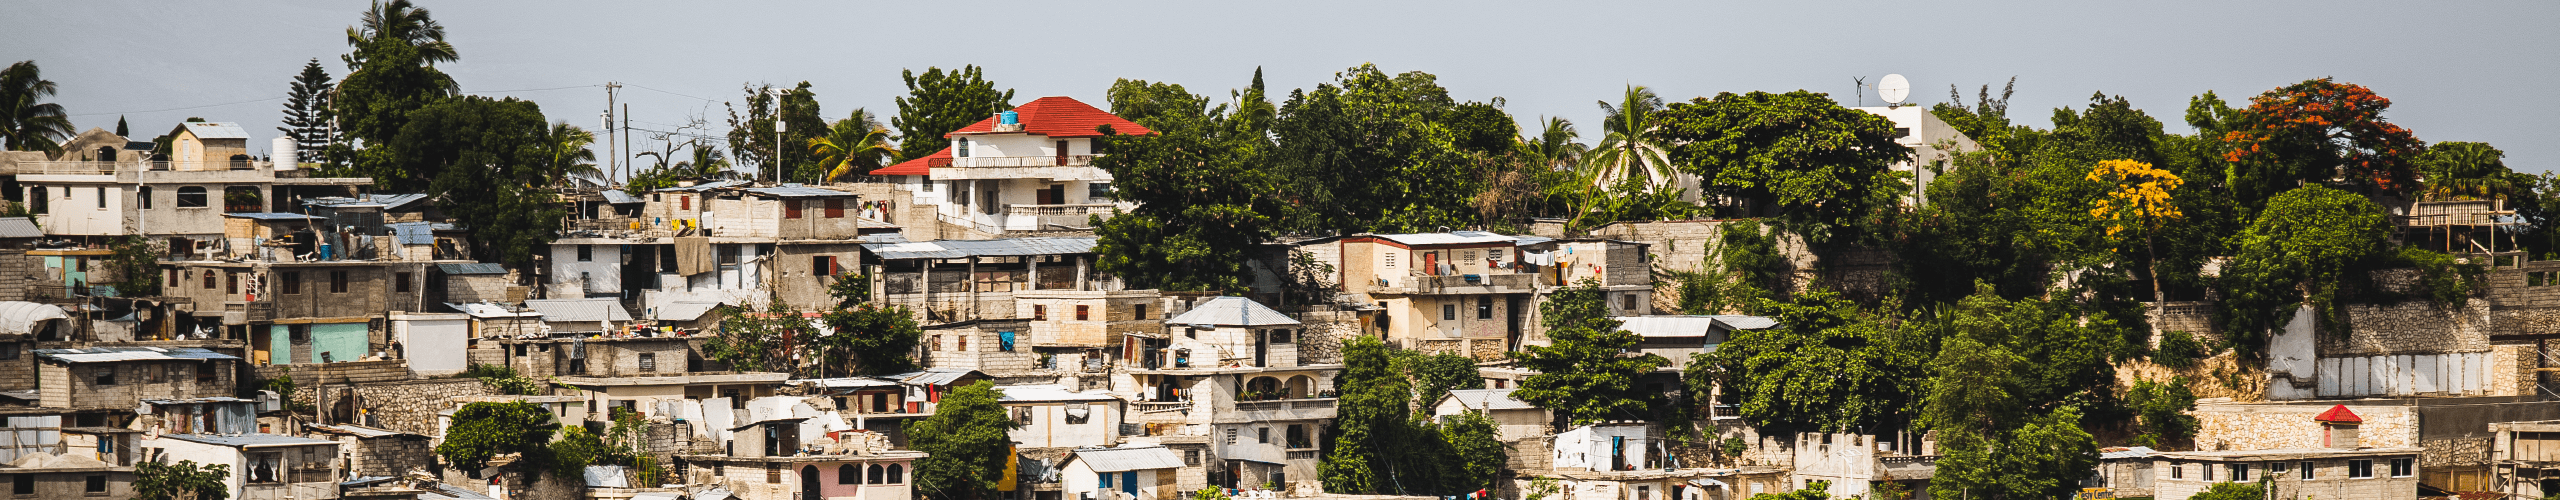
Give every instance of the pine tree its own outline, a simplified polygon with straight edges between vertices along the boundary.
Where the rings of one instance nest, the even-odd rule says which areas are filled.
[[[331,79],[315,58],[310,61],[293,82],[284,111],[284,126],[277,128],[297,143],[296,162],[311,163],[326,163],[325,150],[335,141],[330,128],[330,112],[325,102],[326,96],[332,89]]]
[[[115,130],[115,134],[121,137],[129,137],[129,127],[124,116],[120,116]]]

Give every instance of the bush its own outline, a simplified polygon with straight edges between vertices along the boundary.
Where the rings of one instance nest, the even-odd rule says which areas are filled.
[[[2169,368],[2182,369],[2191,368],[2199,361],[2212,355],[2214,350],[2192,334],[2184,331],[2170,331],[2163,334],[2159,348],[2150,358],[2155,363]]]

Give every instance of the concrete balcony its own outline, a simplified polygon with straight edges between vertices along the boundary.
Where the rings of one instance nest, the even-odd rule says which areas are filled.
[[[1221,412],[1215,419],[1215,423],[1229,423],[1284,420],[1311,420],[1336,418],[1338,400],[1333,398],[1314,399],[1288,399],[1261,401],[1237,402],[1233,404],[1234,412]]]
[[[174,183],[192,182],[213,183],[270,182],[276,178],[271,162],[245,161],[168,162],[43,161],[18,163],[13,173],[34,181],[96,181]]]
[[[1071,228],[1086,228],[1091,226],[1092,216],[1100,216],[1106,220],[1114,215],[1120,205],[1104,203],[1100,204],[1007,205],[1004,229],[1010,231],[1027,231],[1060,230]]]
[[[1535,291],[1538,276],[1533,274],[1502,272],[1490,274],[1474,274],[1409,276],[1399,280],[1385,279],[1378,293],[1432,295],[1441,294],[1456,295],[1475,294],[1530,293]]]
[[[1090,165],[1094,155],[1066,155],[1062,156],[981,156],[928,160],[928,166],[932,169],[931,178],[938,180],[998,179],[1016,179],[1031,178],[1057,180],[1105,180],[1108,176]]]

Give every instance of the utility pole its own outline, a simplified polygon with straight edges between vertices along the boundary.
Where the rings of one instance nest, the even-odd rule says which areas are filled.
[[[630,146],[631,136],[628,132],[631,120],[629,106],[626,102],[622,107],[622,128],[624,133],[619,136],[623,143],[621,162],[624,167],[623,179],[626,183],[636,175],[636,169],[633,165],[633,151]]]
[[[618,101],[617,90],[622,85],[615,81],[609,81],[605,86],[608,96],[608,104],[605,114],[603,126],[608,134],[605,143],[607,151],[605,157],[609,163],[604,170],[609,176],[627,167],[627,162],[623,162],[614,147],[615,138],[621,136],[621,130],[614,127],[613,112]],[[609,184],[611,179],[605,179]]]
[[[776,141],[770,162],[773,167],[772,181],[777,185],[781,184],[780,179],[784,174],[783,151],[783,137],[788,125],[783,118],[783,107],[788,91],[779,89],[770,90],[774,96],[772,117],[776,136]]]

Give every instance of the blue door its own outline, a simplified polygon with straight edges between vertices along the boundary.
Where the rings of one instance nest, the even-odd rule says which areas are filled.
[[[1138,493],[1137,472],[1133,470],[1121,472],[1120,489],[1123,492],[1134,496]]]

